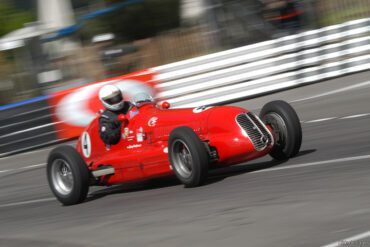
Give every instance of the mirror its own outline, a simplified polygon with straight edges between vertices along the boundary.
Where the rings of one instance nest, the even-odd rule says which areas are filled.
[[[170,103],[166,101],[164,101],[163,103],[162,101],[161,108],[164,109],[169,109],[170,107]]]

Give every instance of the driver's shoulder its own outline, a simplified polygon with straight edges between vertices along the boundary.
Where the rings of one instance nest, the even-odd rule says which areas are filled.
[[[107,110],[102,110],[104,111],[101,111],[99,118],[100,119],[104,119],[108,120],[117,118],[118,114],[115,113],[111,111]]]

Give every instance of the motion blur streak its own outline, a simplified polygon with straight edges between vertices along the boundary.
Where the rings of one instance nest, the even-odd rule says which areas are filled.
[[[5,246],[22,241],[33,247],[39,247],[40,243],[47,242],[51,245],[88,246],[120,246],[124,243],[131,246],[207,246],[218,247],[242,245],[255,246],[321,246],[368,231],[370,195],[369,138],[370,116],[342,120],[338,119],[310,124],[303,124],[304,138],[301,152],[297,157],[282,164],[271,162],[268,158],[227,169],[212,171],[208,184],[200,188],[185,189],[173,178],[107,188],[93,188],[86,203],[71,207],[63,207],[53,198],[46,181],[45,169],[31,169],[20,172],[1,174],[0,187],[1,205],[11,204],[0,209],[0,243]],[[335,116],[351,116],[369,112],[370,85],[292,104],[302,119],[309,120]],[[237,103],[235,105],[257,109],[273,99],[293,100],[308,97],[335,90],[368,80],[370,72],[366,72]],[[0,159],[2,170],[14,169],[44,162],[50,150],[42,151]],[[272,172],[267,169],[283,169]],[[368,241],[368,237],[360,240]]]
[[[41,167],[45,167],[47,165],[44,163],[40,164],[32,165],[27,166],[14,169],[2,170],[0,170],[0,173],[6,173],[18,171],[32,169]]]
[[[54,198],[43,198],[45,199],[40,199],[27,201],[12,203],[1,205],[0,204],[0,208],[9,207],[11,207],[18,206],[31,204],[38,203],[53,201],[57,200]]]
[[[351,157],[345,158],[337,159],[322,161],[315,162],[302,164],[292,165],[285,167],[271,168],[263,170],[252,172],[255,173],[259,173],[273,171],[278,171],[282,170],[300,168],[314,166],[327,164],[331,164],[343,162],[353,161],[370,159],[370,155],[366,155],[364,156]]]
[[[291,101],[290,103],[292,103],[304,101],[318,98],[328,96],[333,94],[337,94],[343,92],[348,91],[359,88],[363,87],[368,86],[370,85],[370,81],[365,81],[367,82],[364,82],[356,84],[346,87],[331,91],[323,93],[306,98],[304,98],[296,100]]]
[[[58,247],[148,246],[152,247],[195,246],[213,247],[240,246],[262,247],[370,245],[370,197],[370,107],[370,0],[135,0],[2,0],[0,6],[0,246]],[[65,208],[53,197],[46,180],[45,163],[51,148],[57,143],[75,138],[102,107],[96,95],[98,89],[82,95],[89,101],[82,102],[81,90],[98,82],[112,83],[112,78],[120,81],[130,78],[142,82],[159,91],[157,99],[169,101],[172,108],[219,104],[231,104],[257,111],[270,100],[284,100],[292,103],[302,121],[303,145],[300,153],[293,159],[279,163],[266,158],[233,167],[212,170],[207,184],[199,188],[185,189],[174,177],[104,188],[92,187],[86,203]],[[65,106],[62,114],[56,107],[67,94],[79,91],[69,99],[70,107]],[[127,96],[137,90],[121,86]],[[76,126],[67,124],[60,116],[72,121]],[[77,109],[81,114],[72,113]]]

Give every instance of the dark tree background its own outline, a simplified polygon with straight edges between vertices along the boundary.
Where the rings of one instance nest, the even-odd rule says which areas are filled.
[[[21,3],[20,1],[6,1],[2,0],[0,3],[0,37],[9,33],[13,31],[23,27],[25,23],[31,22],[36,20],[36,17],[33,11],[31,2],[26,5]]]
[[[84,40],[88,40],[94,35],[107,32],[112,32],[120,39],[128,41],[152,37],[161,32],[179,27],[180,23],[180,0],[147,0],[142,3],[132,5],[126,8],[119,9],[106,15],[101,16],[95,19],[87,21],[82,27],[81,34]],[[112,1],[106,1],[107,6],[123,2],[125,1]],[[82,0],[79,2],[82,4]]]
[[[114,32],[114,33],[131,40],[136,39],[140,39],[154,36],[158,33],[171,29],[176,28],[180,25],[180,0],[146,0],[143,4],[139,4],[113,13],[106,17]]]

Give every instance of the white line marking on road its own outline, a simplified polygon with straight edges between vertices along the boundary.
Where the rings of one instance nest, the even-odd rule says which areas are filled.
[[[337,119],[337,117],[329,117],[331,118],[327,118],[312,120],[304,122],[306,123],[314,123],[327,121]]]
[[[370,85],[370,81],[365,82],[360,83],[350,86],[346,87],[331,91],[329,91],[325,93],[320,94],[309,97],[296,100],[292,101],[289,102],[292,103],[304,101],[318,98],[335,94],[343,92],[348,91],[362,87],[369,85]]]
[[[55,198],[45,198],[43,199],[39,199],[26,201],[20,202],[11,203],[0,205],[0,208],[9,207],[25,205],[30,204],[44,202],[54,201],[57,199]]]
[[[48,147],[50,148],[46,148],[30,151],[26,152],[15,155],[3,157],[0,157],[0,161],[7,159],[11,159],[16,158],[22,156],[28,155],[41,152],[46,151],[48,151],[54,148],[55,147]]]
[[[369,231],[344,239],[327,245],[321,246],[324,247],[332,247],[349,246],[362,246],[361,243],[356,244],[355,241],[358,241],[365,238],[370,237],[370,231]]]
[[[0,173],[5,173],[18,171],[31,169],[35,168],[42,167],[46,166],[46,163],[41,163],[43,164],[37,164],[24,167],[16,168],[14,169],[0,170]]]
[[[370,116],[370,113],[363,113],[365,114],[360,114],[347,116],[338,118],[339,117],[334,117],[318,119],[314,120],[304,121],[299,121],[302,123],[313,123],[322,122],[326,121],[339,119],[341,120],[352,119],[364,117]]]
[[[42,167],[46,166],[46,163],[42,163],[42,164],[31,165],[26,167],[20,168],[23,169],[30,169],[38,167]]]
[[[327,121],[339,119],[342,120],[358,118],[370,116],[370,113],[363,113],[365,114],[360,114],[347,116],[338,118],[339,117],[334,117],[318,119],[314,120],[304,121],[299,121],[302,123],[315,123]]]
[[[367,114],[360,114],[348,116],[340,118],[341,119],[343,120],[346,119],[360,118],[363,117],[370,116],[370,113],[365,113]]]
[[[309,163],[293,165],[281,167],[272,168],[251,172],[252,173],[261,173],[266,172],[283,170],[308,167],[326,164],[341,163],[339,162],[354,161],[359,160],[370,159],[370,155],[363,155],[365,156],[360,156],[344,158],[331,160],[321,161]],[[57,200],[54,198],[43,198],[45,199],[40,199],[27,201],[12,203],[0,205],[0,208],[14,206],[25,205],[35,203],[52,201]],[[44,166],[46,164],[36,164],[38,165],[34,165],[21,168],[17,169],[28,169],[36,167]],[[0,173],[3,172],[7,172],[5,171],[0,171]]]
[[[365,155],[363,156],[349,157],[345,158],[337,159],[322,161],[307,163],[286,166],[273,168],[263,169],[265,170],[260,170],[252,172],[253,173],[260,173],[272,171],[276,171],[283,170],[299,168],[328,164],[341,163],[341,162],[352,161],[363,160],[370,159],[370,155]]]

